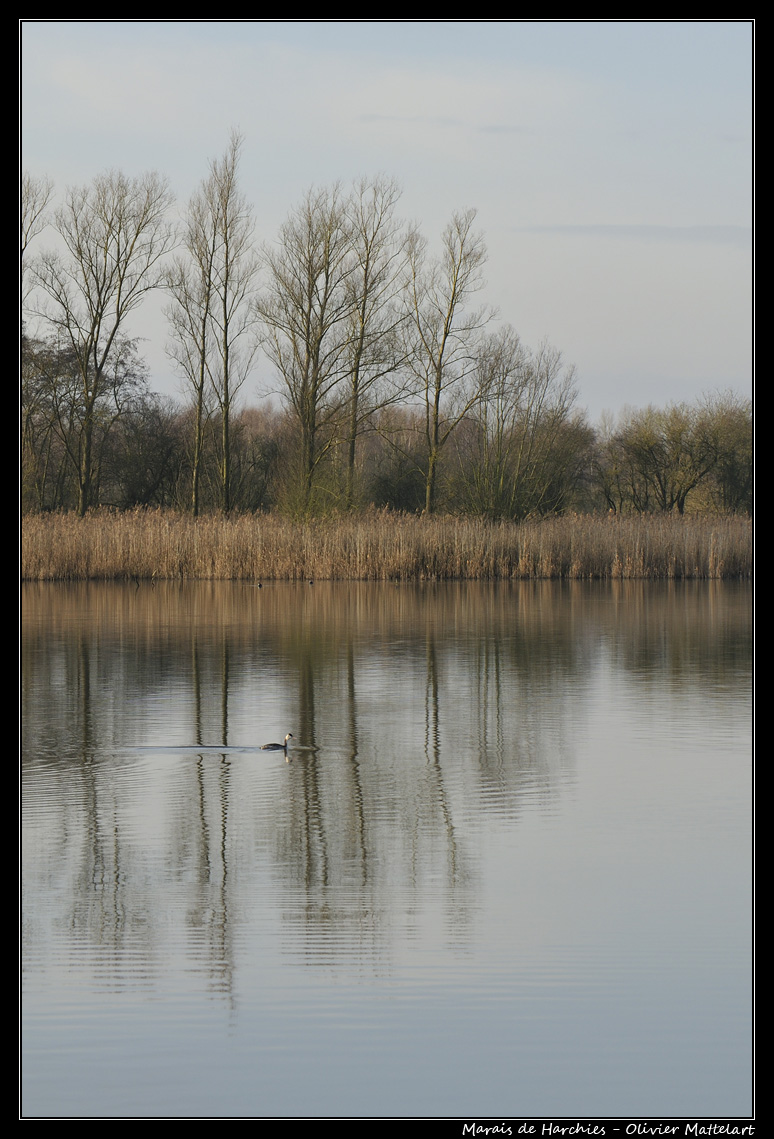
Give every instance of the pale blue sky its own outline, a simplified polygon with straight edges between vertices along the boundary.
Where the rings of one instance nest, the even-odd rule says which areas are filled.
[[[595,420],[602,410],[697,398],[703,392],[729,387],[747,395],[751,388],[752,63],[753,22],[355,21],[25,21],[21,23],[21,135],[23,168],[52,177],[58,186],[84,183],[110,166],[134,175],[153,168],[167,175],[182,207],[206,171],[207,159],[221,155],[234,125],[245,134],[241,184],[254,206],[259,240],[272,240],[288,210],[309,186],[384,172],[403,184],[402,212],[434,243],[454,210],[475,207],[489,250],[487,299],[533,348],[545,337],[577,366],[581,403]],[[163,351],[165,327],[156,303],[134,320],[157,390],[177,390]],[[253,401],[267,377],[265,364],[243,394]]]

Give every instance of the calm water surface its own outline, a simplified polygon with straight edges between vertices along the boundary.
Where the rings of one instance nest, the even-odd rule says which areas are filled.
[[[751,591],[729,584],[304,585],[195,584],[179,586],[33,585],[23,587],[22,1111],[26,1116],[383,1117],[737,1116],[750,1114]],[[287,756],[257,749],[290,731],[297,747]]]

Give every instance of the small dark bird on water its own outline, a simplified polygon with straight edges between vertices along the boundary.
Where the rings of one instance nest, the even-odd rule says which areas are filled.
[[[276,750],[287,752],[288,740],[293,738],[292,734],[288,733],[285,738],[284,743],[269,743],[261,746],[261,750],[278,751]]]

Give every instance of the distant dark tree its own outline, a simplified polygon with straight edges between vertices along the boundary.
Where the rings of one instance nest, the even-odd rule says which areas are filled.
[[[466,434],[459,437],[457,450],[460,464],[459,479],[466,508],[493,518],[519,519],[563,510],[575,491],[593,434],[585,419],[574,407],[577,396],[574,368],[565,366],[560,352],[545,343],[534,353],[525,347],[511,327],[506,327],[481,341],[475,381],[479,397]]]
[[[122,413],[106,446],[102,464],[101,495],[102,502],[124,508],[139,506],[175,506],[183,443],[181,438],[179,412],[174,403],[146,390],[140,390]]]
[[[400,406],[381,410],[376,421],[376,432],[369,437],[370,441],[363,478],[369,499],[374,505],[412,513],[423,510],[426,499],[426,488],[424,430],[424,417],[418,412],[412,412]]]
[[[23,500],[27,508],[47,509],[70,508],[79,509],[86,415],[84,406],[81,364],[71,346],[61,346],[53,339],[43,340],[24,337],[22,347],[22,444]],[[106,466],[113,462],[113,448],[121,419],[145,400],[150,400],[146,367],[137,355],[134,341],[115,340],[113,352],[103,366],[99,395],[88,405],[91,505],[100,505]]]
[[[57,415],[57,393],[63,388],[77,388],[77,365],[70,354],[59,350],[50,342],[23,333],[21,347],[21,489],[23,509],[34,511],[76,507],[77,501],[77,482],[63,442]]]
[[[245,511],[267,510],[275,504],[277,471],[281,461],[279,416],[272,413],[265,413],[254,407],[248,407],[241,410],[235,418],[232,426],[233,436],[232,460],[233,466],[234,501],[235,508]]]

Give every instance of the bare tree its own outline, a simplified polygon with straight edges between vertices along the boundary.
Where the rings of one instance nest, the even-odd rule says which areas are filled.
[[[21,191],[21,212],[20,235],[21,255],[23,259],[29,243],[48,225],[47,211],[53,195],[54,183],[47,177],[36,178],[25,171],[22,178]]]
[[[53,182],[47,177],[36,178],[24,171],[21,187],[21,211],[20,234],[22,286],[22,303],[26,302],[30,291],[28,265],[25,259],[28,247],[34,239],[48,224],[48,210],[53,194]]]
[[[203,198],[214,231],[215,243],[209,318],[213,331],[214,350],[209,372],[221,419],[220,477],[223,511],[228,512],[232,506],[231,422],[235,398],[251,369],[257,348],[253,302],[259,264],[254,248],[254,226],[251,207],[238,186],[237,178],[242,136],[234,130],[231,135],[229,146],[222,160],[210,162],[210,175],[202,187]]]
[[[95,474],[93,446],[96,415],[101,398],[113,390],[116,362],[125,357],[120,338],[127,320],[149,291],[159,286],[162,279],[161,261],[172,245],[173,235],[166,217],[172,200],[166,182],[153,172],[132,180],[115,170],[97,178],[90,186],[68,189],[63,207],[56,214],[54,223],[65,245],[65,255],[50,251],[38,259],[33,275],[45,298],[41,313],[49,322],[61,347],[72,353],[80,380],[76,413],[79,432],[78,455],[78,511],[83,516],[92,503]]]
[[[626,416],[632,414],[632,409],[625,410],[617,417],[608,411],[603,413],[598,425],[591,466],[593,483],[608,511],[615,514],[631,510],[644,512],[651,509],[650,492],[648,486],[640,476],[633,458],[624,446],[622,436],[622,429]]]
[[[723,511],[752,513],[753,503],[753,429],[751,401],[731,391],[706,395],[700,403],[701,411],[714,442],[717,460],[709,479],[709,500],[714,508]]]
[[[191,455],[191,476],[190,507],[194,517],[199,515],[201,469],[204,452],[204,432],[208,416],[207,395],[209,383],[210,330],[209,311],[212,294],[207,255],[212,249],[205,243],[198,251],[204,254],[203,263],[193,259],[193,263],[177,257],[170,273],[168,287],[174,299],[173,303],[165,309],[173,339],[167,344],[167,354],[190,388],[193,405],[193,435]],[[191,236],[190,230],[185,239],[186,245]]]
[[[316,469],[337,438],[333,426],[341,417],[344,400],[340,392],[341,383],[351,370],[350,348],[352,340],[354,300],[351,284],[355,265],[351,253],[351,225],[339,184],[329,188],[311,189],[282,226],[276,248],[266,248],[264,258],[269,283],[256,306],[264,327],[264,347],[281,378],[284,396],[293,413],[300,434],[300,509],[304,514],[310,509]]]
[[[399,332],[407,316],[400,302],[409,250],[409,235],[394,215],[401,191],[395,180],[379,176],[371,180],[363,178],[356,183],[347,206],[353,263],[347,286],[351,296],[351,330],[347,353],[349,364],[345,433],[347,454],[345,488],[345,504],[348,510],[354,505],[357,441],[363,426],[376,411],[400,397],[400,385],[394,384],[388,389],[383,385],[388,377],[394,378],[406,358]]]
[[[193,401],[193,441],[191,461],[191,509],[194,516],[199,515],[201,469],[204,451],[204,432],[209,413],[207,397],[211,382],[213,345],[214,334],[211,319],[215,287],[214,277],[216,253],[219,245],[219,211],[211,209],[212,203],[201,187],[191,199],[184,224],[182,243],[185,254],[176,258],[169,274],[168,288],[173,300],[165,310],[173,337],[167,346],[167,354],[189,387]]]
[[[565,368],[560,352],[544,342],[535,353],[526,348],[509,325],[483,340],[477,372],[477,384],[480,394],[475,442],[463,457],[462,476],[468,502],[476,511],[492,517],[520,518],[558,509],[563,505],[568,489],[567,477],[590,442],[591,432],[574,411],[576,392],[574,367]]]
[[[191,199],[185,219],[182,242],[185,253],[176,259],[169,276],[168,287],[173,299],[166,311],[173,337],[166,350],[191,390],[195,409],[192,466],[191,508],[195,516],[200,509],[200,479],[205,423],[215,407],[220,417],[219,477],[221,506],[226,513],[233,507],[232,426],[235,399],[252,366],[256,348],[252,302],[259,262],[253,248],[254,228],[251,207],[237,185],[238,167],[243,138],[234,130],[223,158],[209,163],[209,174]]]
[[[56,408],[52,396],[52,389],[56,391],[71,385],[71,374],[76,372],[70,361],[47,342],[30,336],[23,332],[21,340],[21,493],[23,510],[57,509],[65,505],[75,505],[66,501],[69,484],[70,467],[57,430]]]
[[[716,465],[718,458],[717,440],[710,421],[701,408],[682,404],[669,404],[664,410],[651,406],[628,414],[619,436],[624,453],[634,472],[638,483],[644,488],[648,503],[662,511],[684,513],[688,496],[704,481]]]
[[[481,333],[494,314],[489,308],[469,309],[470,300],[483,286],[482,270],[487,258],[483,237],[472,229],[477,211],[471,210],[464,213],[456,213],[444,231],[441,257],[433,263],[425,264],[425,242],[414,233],[410,253],[410,275],[406,294],[409,312],[407,357],[424,410],[426,451],[425,480],[425,512],[432,513],[436,505],[438,464],[441,453],[455,429],[477,402],[480,394],[475,379]]]
[[[136,392],[116,424],[106,451],[101,480],[101,500],[125,509],[135,506],[169,506],[174,504],[176,485],[180,467],[181,449],[178,427],[178,406],[172,401],[140,387]]]
[[[148,397],[146,369],[133,341],[117,338],[102,373],[99,393],[89,410],[88,436],[84,424],[83,384],[79,359],[71,347],[62,347],[55,341],[31,340],[25,336],[22,347],[22,384],[24,493],[29,503],[33,483],[38,509],[76,506],[79,502],[84,445],[88,437],[90,452],[91,505],[100,503],[106,459],[110,459],[116,426],[130,410]]]

